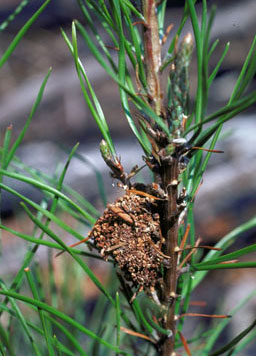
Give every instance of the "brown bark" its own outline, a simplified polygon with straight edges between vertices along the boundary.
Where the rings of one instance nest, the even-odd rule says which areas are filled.
[[[175,313],[176,288],[177,280],[177,252],[174,251],[177,246],[178,230],[177,208],[178,186],[178,160],[174,158],[163,166],[163,180],[164,188],[167,194],[168,199],[166,205],[163,220],[163,224],[164,236],[166,240],[166,247],[165,254],[170,256],[170,265],[165,268],[164,283],[164,302],[167,309],[165,324],[165,328],[171,330],[172,336],[165,339],[161,349],[161,356],[167,356],[174,355],[174,345],[176,328]]]

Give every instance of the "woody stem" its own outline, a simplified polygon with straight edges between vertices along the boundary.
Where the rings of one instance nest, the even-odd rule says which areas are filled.
[[[170,265],[165,268],[164,279],[164,289],[162,299],[167,311],[164,317],[164,328],[172,331],[172,336],[168,338],[164,338],[160,345],[161,351],[161,356],[174,356],[175,328],[175,302],[177,278],[177,254],[175,251],[177,244],[178,230],[177,207],[178,185],[178,157],[167,156],[170,158],[163,159],[160,165],[160,174],[164,189],[168,199],[164,208],[162,219],[162,231],[166,241],[164,254],[170,257]],[[142,0],[142,12],[145,19],[143,30],[144,46],[144,60],[147,78],[149,103],[157,115],[164,113],[163,102],[159,74],[160,76],[161,58],[161,42],[159,36],[158,22],[156,10],[157,5],[155,0]]]
[[[172,162],[168,162],[163,168],[163,184],[168,198],[165,209],[163,219],[163,223],[164,235],[166,239],[166,245],[165,254],[170,257],[170,265],[165,268],[164,279],[164,297],[163,295],[164,303],[167,308],[165,324],[165,328],[171,330],[172,336],[165,339],[161,348],[161,356],[168,356],[175,355],[174,348],[176,328],[175,313],[175,308],[177,277],[177,259],[178,255],[175,250],[177,246],[178,234],[177,202],[178,192],[178,160],[173,157]]]

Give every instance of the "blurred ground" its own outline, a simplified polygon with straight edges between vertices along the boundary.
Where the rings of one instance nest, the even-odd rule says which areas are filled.
[[[102,207],[97,201],[96,193],[95,166],[104,175],[106,191],[112,201],[117,191],[112,186],[105,166],[98,151],[100,134],[84,102],[71,57],[60,33],[61,26],[70,34],[70,23],[73,18],[82,19],[76,2],[57,0],[52,2],[18,46],[8,62],[0,71],[0,126],[2,134],[9,124],[13,124],[15,137],[23,126],[31,108],[42,80],[49,67],[53,66],[53,72],[48,84],[43,101],[35,117],[19,151],[19,155],[25,163],[49,173],[53,173],[58,162],[64,162],[66,155],[63,148],[69,148],[79,141],[81,142],[80,151],[89,161],[89,165],[75,159],[71,165],[66,182],[82,193],[86,198]],[[234,227],[254,216],[256,212],[256,186],[255,182],[256,166],[255,134],[256,130],[255,106],[225,126],[223,132],[230,133],[219,143],[218,148],[224,149],[225,154],[214,156],[196,200],[196,213],[197,233],[208,243],[214,243]],[[256,9],[256,0],[233,1],[207,1],[218,5],[217,14],[212,33],[212,41],[220,37],[220,42],[215,52],[211,65],[210,71],[214,68],[228,40],[232,43],[210,93],[209,104],[209,112],[215,111],[227,101],[256,31],[255,17]],[[112,136],[117,143],[117,150],[127,170],[140,160],[141,152],[121,111],[118,90],[91,56],[81,40],[79,53],[95,90],[98,95],[110,127]],[[212,273],[211,283],[207,282],[200,287],[200,292],[213,308],[219,301],[216,295],[216,284],[225,291],[225,304],[231,307],[232,302],[242,289],[246,293],[251,289],[256,287],[255,277],[252,272],[244,272],[222,272],[220,284],[220,272]],[[38,7],[39,1],[34,0],[0,36],[0,55],[8,46],[20,27]],[[20,231],[28,229],[27,222],[15,214],[18,202],[12,199],[10,195],[3,195],[3,214],[7,224]],[[19,264],[20,249],[13,254],[11,248],[13,239],[4,235],[4,244],[10,246],[9,263],[4,266],[2,272],[9,271]],[[0,4],[0,22],[4,20],[19,1],[2,0]],[[181,7],[169,7],[167,25],[173,22],[176,28],[182,12]],[[194,58],[191,70],[191,98],[194,102],[196,88],[196,63]],[[23,184],[19,189],[26,195],[40,199],[40,195]],[[255,300],[244,314],[248,321],[252,314],[256,314]],[[255,231],[250,231],[247,235],[242,237],[243,243],[255,241]],[[227,337],[238,334],[238,323],[233,323],[233,329]],[[242,356],[254,356],[256,349],[255,345],[251,352]],[[191,29],[189,25],[184,30],[184,34]],[[177,6],[182,2],[176,1]],[[15,247],[18,242],[16,238]]]

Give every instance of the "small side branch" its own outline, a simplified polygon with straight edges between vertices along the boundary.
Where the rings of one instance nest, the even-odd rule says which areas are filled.
[[[144,29],[144,42],[145,60],[145,64],[147,76],[148,89],[148,93],[153,102],[153,108],[157,115],[160,115],[162,111],[162,99],[160,83],[159,74],[160,69],[161,65],[161,45],[159,36],[157,16],[156,13],[156,5],[155,0],[142,0],[142,9],[145,20]]]

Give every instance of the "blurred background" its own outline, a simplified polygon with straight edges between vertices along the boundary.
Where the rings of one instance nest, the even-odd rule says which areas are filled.
[[[72,58],[60,33],[61,27],[70,35],[71,21],[76,18],[84,22],[75,0],[54,0],[50,4],[33,25],[0,72],[0,125],[2,136],[7,126],[13,124],[13,138],[17,137],[30,111],[42,81],[50,66],[54,69],[48,83],[43,100],[34,118],[17,154],[27,165],[40,169],[45,173],[54,174],[57,165],[64,162],[70,149],[79,141],[80,146],[78,151],[82,158],[73,160],[65,181],[101,210],[103,206],[98,194],[96,175],[100,173],[103,178],[108,201],[113,201],[118,193],[117,187],[113,187],[106,167],[99,153],[98,148],[101,137],[96,125],[84,101]],[[230,230],[256,215],[256,147],[256,105],[234,119],[223,127],[223,134],[217,148],[226,151],[221,155],[213,155],[202,186],[196,199],[196,232],[208,244],[214,244]],[[214,0],[206,3],[217,5],[217,13],[210,40],[221,39],[213,55],[209,72],[214,68],[220,57],[227,42],[231,43],[229,51],[212,86],[209,99],[209,113],[215,111],[227,102],[256,32],[256,0]],[[142,162],[141,157],[142,152],[135,140],[120,107],[118,89],[94,59],[82,41],[79,45],[79,53],[91,82],[98,96],[108,122],[112,136],[124,166],[127,171],[138,162]],[[215,281],[225,294],[225,298],[221,295],[222,309],[227,313],[244,296],[256,287],[255,271],[235,271],[210,273],[211,278],[198,288],[199,296],[208,302],[207,311],[213,311],[220,301]],[[2,206],[2,216],[5,224],[19,231],[27,231],[29,223],[23,215],[17,214],[19,202],[10,195],[3,193]],[[43,1],[34,0],[30,2],[0,36],[0,56],[23,24],[36,10]],[[3,246],[8,250],[6,260],[1,266],[1,274],[10,273],[17,269],[23,257],[21,251],[16,246],[22,242],[3,233]],[[256,313],[255,299],[239,316],[238,323],[235,317],[231,327],[227,332],[227,340],[245,327]],[[183,1],[169,1],[166,26],[172,23],[176,29],[182,14]],[[19,3],[19,0],[1,0],[0,5],[0,23],[8,17]],[[27,185],[17,186],[12,180],[8,180],[8,184],[20,190],[24,195],[40,201],[41,197],[38,192]],[[191,69],[191,103],[195,101],[196,87],[196,59],[194,54]],[[251,230],[239,239],[239,247],[255,240],[256,230]],[[256,349],[254,344],[243,356],[255,355]],[[189,22],[184,28],[183,35],[192,29]],[[97,266],[99,275],[103,275],[104,267]],[[90,293],[87,285],[87,298],[92,298],[95,292]],[[198,0],[198,12],[202,5]],[[256,77],[252,85],[256,88]],[[194,327],[192,321],[187,328]],[[44,259],[43,248],[40,258]]]

